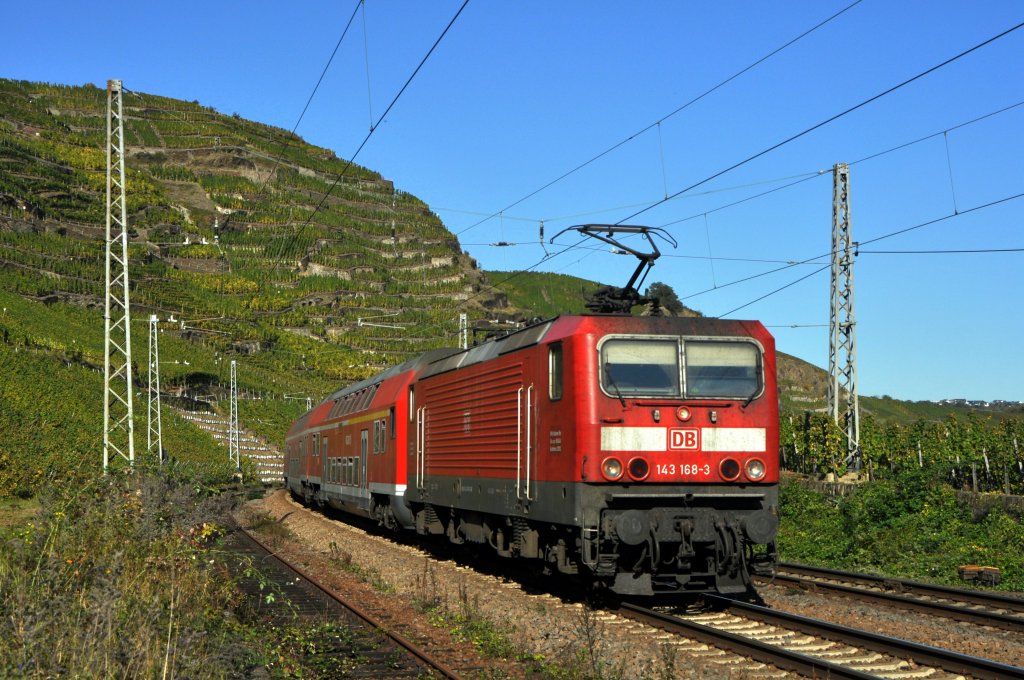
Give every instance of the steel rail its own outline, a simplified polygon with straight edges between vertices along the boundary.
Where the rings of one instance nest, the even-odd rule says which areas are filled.
[[[845,666],[803,654],[747,637],[628,603],[618,603],[618,609],[627,616],[653,626],[694,639],[714,647],[732,652],[773,666],[809,677],[823,677],[844,680],[866,680],[878,678],[877,676]]]
[[[893,592],[866,590],[862,588],[797,576],[777,574],[773,577],[763,577],[762,580],[805,589],[834,592],[843,596],[857,599],[948,618],[960,621],[996,627],[1011,631],[1024,632],[1024,618],[991,611],[970,609],[964,606],[928,600]]]
[[[264,544],[261,540],[241,526],[237,526],[238,531],[252,541],[266,552],[268,557],[275,560],[321,591],[326,596],[350,612],[367,625],[384,634],[396,644],[425,665],[436,671],[444,678],[451,680],[462,680],[462,676],[428,654],[411,641],[383,624],[370,614],[352,603],[344,600],[325,587],[299,567],[287,560]]]
[[[949,599],[996,608],[1009,609],[1024,613],[1024,597],[1019,597],[973,590],[962,589],[916,581],[857,573],[792,563],[779,563],[780,570],[805,576],[834,579],[908,593]]]
[[[745,617],[827,639],[854,644],[870,650],[912,660],[922,665],[931,666],[977,678],[996,680],[1018,679],[1024,680],[1024,668],[1013,666],[936,647],[890,637],[816,619],[770,609],[717,596],[706,596],[707,601],[720,604]]]

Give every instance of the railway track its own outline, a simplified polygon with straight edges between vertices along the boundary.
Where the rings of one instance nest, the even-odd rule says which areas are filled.
[[[1024,599],[1000,594],[954,588],[899,579],[895,579],[788,563],[781,563],[775,577],[759,579],[763,583],[773,583],[810,590],[825,591],[843,596],[943,617],[1024,633]]]
[[[866,633],[760,608],[744,612],[741,604],[723,600],[722,611],[694,613],[658,610],[652,618],[626,611],[625,604],[596,612],[595,629],[599,635],[602,663],[616,664],[630,657],[643,659],[641,667],[648,670],[663,661],[662,651],[672,649],[673,663],[692,664],[691,673],[701,675],[701,666],[717,670],[703,671],[713,678],[719,668],[745,676],[777,676],[787,671],[811,677],[859,678],[884,677],[895,679],[923,677],[938,680],[950,678],[1024,678],[1024,669],[1012,665],[975,658],[968,654],[989,655],[982,644],[961,654]],[[586,620],[575,612],[587,606],[581,603],[564,607],[558,597],[529,605],[530,617],[543,610],[543,618],[534,620],[532,628],[545,628],[585,640]],[[510,602],[518,592],[517,578],[510,578],[508,612],[523,612],[526,605]],[[418,577],[400,569],[385,576],[394,583],[410,583]],[[297,529],[297,536],[322,536],[326,529],[317,525]],[[292,501],[276,507],[273,515],[291,514],[297,507]],[[666,630],[662,634],[634,623],[631,619]],[[411,561],[404,552],[402,558],[383,558],[397,564]],[[371,554],[373,550],[360,544],[359,554]],[[438,578],[459,579],[439,571]],[[857,641],[856,635],[870,635],[864,642]],[[557,658],[548,646],[543,653]],[[1016,657],[1003,659],[1017,664]],[[453,568],[470,572],[467,566]],[[622,677],[631,677],[633,667]],[[503,585],[491,583],[490,589]]]
[[[274,620],[290,624],[296,623],[315,624],[330,622],[341,624],[349,631],[341,644],[336,633],[328,629],[321,639],[311,639],[307,661],[316,667],[328,669],[331,676],[343,674],[347,677],[387,678],[443,678],[458,680],[462,677],[411,640],[383,626],[370,614],[351,602],[346,602],[322,586],[296,566],[276,555],[255,536],[239,527],[226,538],[225,547],[239,558],[236,562],[236,574],[256,611]],[[250,564],[259,572],[261,578],[247,577],[246,570]]]
[[[806,676],[863,680],[867,678],[929,678],[933,680],[968,677],[997,680],[1024,679],[1024,669],[937,648],[740,602],[709,596],[706,600],[722,609],[718,611],[694,613],[655,610],[628,603],[618,605],[619,614],[745,657]]]

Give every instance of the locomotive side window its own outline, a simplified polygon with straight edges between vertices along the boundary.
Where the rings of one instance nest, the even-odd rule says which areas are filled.
[[[561,343],[549,346],[549,397],[551,401],[556,401],[562,399],[564,374],[563,359],[563,348]]]
[[[757,346],[748,342],[715,342],[714,341],[685,341],[685,373],[686,395],[691,398],[751,398],[757,395],[762,388],[761,379],[760,352]]]
[[[608,340],[602,344],[600,353],[602,386],[607,393],[613,395],[676,396],[680,394],[679,342],[674,339],[656,339],[622,338]]]

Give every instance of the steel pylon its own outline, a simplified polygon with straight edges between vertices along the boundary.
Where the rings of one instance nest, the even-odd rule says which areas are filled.
[[[163,464],[162,429],[162,424],[160,408],[160,368],[158,332],[158,319],[157,315],[151,315],[149,326],[149,362],[148,385],[147,436],[147,454],[154,454],[158,463]]]
[[[122,85],[120,80],[108,80],[106,167],[106,241],[104,339],[104,407],[103,468],[107,472],[112,457],[119,457],[134,466],[134,424],[128,265],[128,246],[122,100]]]
[[[855,249],[852,241],[849,196],[849,169],[847,163],[837,163],[834,168],[831,270],[830,320],[828,408],[835,423],[843,428],[846,436],[846,464],[850,470],[859,471],[861,467],[861,451],[859,443],[859,404],[858,400],[855,331],[853,258]]]
[[[231,461],[235,464],[236,470],[240,470],[240,441],[238,419],[237,392],[237,382],[236,361],[232,360],[230,366],[230,404],[229,427],[229,456]]]

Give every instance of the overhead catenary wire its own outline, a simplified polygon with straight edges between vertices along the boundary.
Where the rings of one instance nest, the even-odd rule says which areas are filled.
[[[949,146],[948,133],[943,133],[944,142],[951,193],[954,210],[954,212],[957,212],[957,205],[955,185]]]
[[[959,217],[1012,201],[1024,197],[1023,192],[1008,196],[955,213],[950,214],[878,236],[868,240],[859,242],[860,246],[872,243],[933,225],[955,217]],[[793,268],[797,266],[816,263],[815,261],[831,255],[831,251],[798,261],[788,261],[782,266],[694,293],[679,297],[682,301]],[[515,272],[501,281],[489,286],[455,306],[454,309],[459,309],[475,299],[492,290],[499,290],[501,286],[535,269],[551,259],[572,250],[590,250],[590,246],[584,246],[582,238],[579,242],[570,245],[557,252],[543,258],[529,267]],[[831,264],[827,264],[787,284],[721,315],[727,316],[789,288],[829,268]],[[681,256],[665,255],[669,257],[689,257]],[[698,258],[700,256],[688,256]]]
[[[290,132],[294,135],[306,114],[326,75],[358,12],[359,8],[362,4],[362,0],[358,0],[337,42],[307,100]],[[262,196],[266,187],[280,164],[282,159],[278,158],[262,184],[254,202],[257,203]]]
[[[457,11],[386,108],[374,124],[372,124],[369,131],[353,154],[348,159],[341,172],[330,186],[313,211],[306,219],[297,231],[287,241],[283,242],[280,254],[276,259],[269,275],[273,275],[287,251],[289,241],[295,243],[322,208],[331,194],[370,139],[379,125],[387,116],[446,35],[470,1],[464,0]]]
[[[1024,105],[1024,101],[1020,101],[944,129],[863,157],[850,163],[851,166],[876,159],[958,129],[981,122],[987,119],[1007,112]],[[660,225],[662,228],[694,219],[768,195],[803,183],[815,178],[829,173],[823,170],[798,176],[796,181],[687,217]],[[790,267],[782,267],[688,295],[681,299],[687,299],[708,293],[715,290],[781,271]],[[748,258],[713,258],[718,260],[780,262],[792,266],[814,264],[817,259],[830,255],[827,253],[817,257],[799,261],[760,260]],[[710,259],[703,256],[680,255],[665,253],[663,256],[673,258]],[[955,209],[954,213],[941,219],[957,216],[960,212]],[[925,224],[912,227],[911,229],[919,228]],[[971,209],[976,210],[988,205]],[[1006,201],[1017,197],[1010,197]]]
[[[858,248],[863,245],[875,242],[939,223],[949,219],[958,217],[1006,203],[1024,197],[1024,192],[1008,196],[969,209],[934,219],[859,242]],[[755,279],[824,257],[829,256],[833,253],[829,252],[806,260],[758,274],[720,286],[682,297],[681,299],[687,299],[718,290],[725,287]],[[723,317],[733,313],[784,290],[830,267],[830,264],[825,266],[786,285],[721,315]],[[1001,252],[995,249],[988,249],[993,252]],[[1006,252],[1012,252],[1016,249],[1010,249]]]
[[[365,0],[360,0],[360,4],[362,8],[362,15],[364,46],[364,56],[366,75],[368,110],[370,129],[372,131],[374,126],[373,121],[372,103],[371,82],[369,61],[368,40],[368,35],[366,19],[366,11]]]
[[[858,249],[862,246],[915,230],[933,225],[949,219],[965,215],[1024,197],[1024,192],[1015,195],[1006,197],[956,213],[952,213],[921,223],[867,240],[859,242]],[[719,289],[748,281],[792,268],[799,265],[810,263],[825,257],[831,257],[831,251],[822,254],[767,271],[724,284],[714,288],[708,289],[682,297],[681,299],[687,299],[708,293]]]
[[[807,135],[814,131],[846,116],[952,63],[1024,27],[1024,21],[973,46],[923,71],[807,128],[748,157],[676,192],[671,195],[621,219],[615,224],[621,224],[632,220],[637,217],[670,200],[730,172]]]
[[[767,328],[790,328],[794,329],[801,328],[828,328],[830,324],[763,324]]]
[[[683,256],[675,256],[678,257],[685,257]],[[710,257],[706,259],[712,259]],[[706,215],[707,213],[705,212],[704,214]],[[727,259],[725,258],[720,258],[723,259]],[[491,245],[493,244],[489,244],[487,245]],[[545,258],[545,260],[547,259],[549,258]],[[365,19],[365,14],[364,17]],[[540,264],[539,262],[538,264]],[[371,117],[372,119],[372,116]],[[542,261],[543,263],[543,260]]]
[[[722,314],[718,315],[718,318],[724,318],[734,313],[776,294],[797,284],[830,268],[832,266],[829,264],[799,278],[757,298],[751,301]]]
[[[613,206],[593,209],[587,211],[540,218],[529,216],[511,216],[506,213],[499,216],[504,220],[532,223],[544,222],[549,223],[563,221],[578,220],[596,215],[644,206],[650,203],[650,199]],[[687,199],[732,191],[799,178],[813,178],[827,171],[823,169],[799,174],[760,180],[693,193],[681,198]],[[448,212],[476,216],[484,216],[490,213],[448,207],[433,207],[434,212]]]
[[[953,218],[965,215],[1012,201],[1024,197],[1024,192],[1023,192],[997,199],[990,202],[955,212],[909,227],[885,234],[866,240],[859,241],[859,247],[873,243],[929,226]]]
[[[985,249],[958,249],[936,250],[858,250],[857,255],[870,254],[886,254],[905,255],[909,254],[916,255],[953,254],[985,254],[1008,253],[1024,252],[1024,248],[987,248]]]
[[[886,149],[873,153],[849,163],[850,167],[873,160],[948,133],[983,121],[987,119],[1010,111],[1024,105],[1024,100],[1012,104],[944,129]],[[830,174],[829,170],[820,170],[815,172],[796,176],[796,181],[755,194],[687,217],[674,220],[658,225],[663,228],[699,218],[706,214],[712,214],[798,185],[821,176]],[[702,192],[691,196],[702,195],[709,192]]]
[[[494,213],[456,233],[456,237],[471,230],[515,206],[544,191],[654,128],[664,121],[674,116],[771,58],[837,18],[859,4],[862,0],[855,1],[747,66],[677,108],[657,121],[632,134],[558,177]]]
[[[934,138],[1012,110],[1024,105],[1024,100],[976,117],[940,131],[932,133],[869,155],[850,163],[850,166],[872,160]],[[768,195],[797,185],[819,176],[825,175],[828,171],[820,171],[803,177],[785,185],[768,190],[691,216],[659,225],[662,228],[694,219]],[[722,285],[703,290],[681,298],[688,299],[722,288],[781,271],[790,267],[781,267]],[[795,262],[791,261],[785,263],[791,266],[811,264],[816,260],[829,255],[828,253],[818,257]],[[705,259],[700,256],[673,255],[667,253],[663,256],[677,258]],[[954,207],[954,213],[943,218],[947,219],[961,213]],[[741,260],[741,258],[716,258],[720,259],[732,259]],[[911,229],[919,228],[926,225],[917,225]],[[866,241],[860,244],[862,245],[870,242]]]

